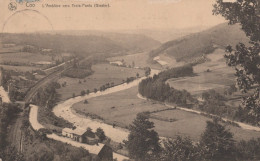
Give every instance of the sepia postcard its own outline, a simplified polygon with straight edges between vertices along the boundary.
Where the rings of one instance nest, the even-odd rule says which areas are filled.
[[[231,161],[260,160],[260,0],[0,0],[0,161]]]

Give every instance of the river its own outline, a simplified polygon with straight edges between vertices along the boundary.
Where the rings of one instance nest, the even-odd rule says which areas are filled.
[[[76,98],[71,98],[65,101],[60,103],[56,106],[53,109],[54,114],[59,117],[61,117],[66,120],[74,124],[74,126],[86,129],[89,127],[95,131],[99,127],[103,129],[106,135],[114,141],[118,142],[122,142],[122,141],[127,139],[129,133],[128,130],[119,127],[113,128],[113,126],[97,120],[94,120],[90,118],[76,114],[71,108],[74,104],[85,100],[86,99],[97,97],[125,90],[138,85],[142,80],[146,78],[147,77],[143,77],[127,84],[127,83],[122,84],[111,88],[109,88],[104,91],[99,91],[95,93],[90,93],[89,95],[74,97]],[[152,76],[159,73],[161,71],[152,69],[151,72],[150,76]]]

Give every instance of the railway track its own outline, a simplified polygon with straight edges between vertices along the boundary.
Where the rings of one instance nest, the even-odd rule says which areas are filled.
[[[24,99],[25,104],[26,103],[29,103],[34,95],[35,95],[38,89],[52,81],[60,77],[60,75],[62,72],[71,68],[71,66],[67,67],[62,67],[64,66],[60,67],[55,71],[45,77],[40,80],[29,89],[28,90],[26,95]]]
[[[72,61],[68,61],[68,63],[63,63],[65,64],[56,66],[57,69],[54,67],[51,68],[55,70],[53,72],[49,74],[45,77],[41,79],[31,87],[27,90],[26,95],[24,98],[24,106],[26,102],[27,103],[30,103],[31,100],[36,93],[37,93],[38,89],[59,78],[62,72],[64,72],[64,71],[72,68],[72,64],[70,62]],[[23,151],[23,139],[24,135],[22,131],[21,132],[22,120],[23,120],[22,115],[24,114],[20,114],[16,120],[15,120],[10,129],[10,134],[11,134],[8,139],[8,140],[13,146],[17,148],[17,149],[21,154]],[[85,59],[81,60],[82,61]]]

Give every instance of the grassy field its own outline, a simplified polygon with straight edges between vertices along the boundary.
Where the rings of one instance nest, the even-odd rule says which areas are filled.
[[[0,54],[7,53],[17,52],[21,50],[22,48],[22,46],[20,45],[12,44],[8,46],[8,44],[3,44],[2,38],[0,38]]]
[[[192,139],[197,141],[200,137],[206,126],[206,121],[210,120],[211,119],[200,115],[182,111],[178,110],[171,110],[169,111],[164,111],[153,114],[160,117],[165,117],[169,119],[176,119],[176,121],[172,122],[166,122],[164,121],[151,119],[155,124],[155,128],[158,132],[164,136],[171,137],[176,137],[176,135],[187,136],[191,137]],[[230,125],[226,125],[226,128],[230,130],[234,135],[235,140],[242,140],[240,139],[248,140],[252,138],[255,138],[260,137],[260,132],[245,130],[238,127],[235,127]]]
[[[51,62],[52,61],[50,56],[38,54],[22,52],[19,52],[15,53],[10,53],[0,54],[0,62],[11,62],[28,63],[35,63],[43,61],[47,61]]]
[[[4,48],[3,45],[0,44],[0,66],[7,70],[14,70],[23,72],[35,70],[40,69],[40,67],[32,66],[31,64],[45,61],[48,62],[52,62],[52,60],[51,56],[33,53],[21,52],[19,51],[23,48],[21,47],[23,46],[15,45],[11,47]],[[10,63],[8,64],[3,64],[5,63]]]
[[[89,76],[84,79],[79,79],[73,78],[63,77],[57,81],[61,84],[65,82],[66,82],[67,85],[58,90],[58,93],[61,94],[61,100],[64,100],[70,98],[74,92],[78,96],[82,90],[86,90],[88,89],[92,92],[96,87],[99,91],[100,86],[101,86],[107,83],[111,83],[114,82],[114,85],[120,84],[128,77],[136,77],[136,73],[140,73],[139,74],[140,77],[144,76],[144,71],[140,69],[127,68],[123,67],[119,67],[107,64],[99,64],[91,66],[93,71],[94,69],[94,74],[93,74]],[[81,83],[78,82],[80,81]]]
[[[110,124],[116,123],[115,124],[122,127],[126,127],[131,124],[135,117],[137,113],[147,111],[155,111],[169,108],[161,104],[140,99],[137,96],[137,87],[134,87],[127,90],[107,95],[89,99],[87,105],[82,102],[78,103],[73,106],[74,110],[80,113],[90,114],[94,114],[102,117],[104,121]],[[178,135],[191,137],[193,140],[198,141],[202,133],[205,129],[206,125],[206,121],[211,119],[204,116],[199,115],[179,110],[168,110],[151,114],[152,116],[151,121],[155,122],[155,129],[159,134],[161,136],[170,137],[174,138]],[[250,131],[235,127],[231,126],[228,126],[234,134],[235,140],[248,139],[260,136],[260,132]],[[153,119],[156,118],[163,118],[166,120],[173,119],[173,122],[168,121],[164,121],[160,119]]]
[[[40,67],[30,66],[18,66],[4,65],[0,65],[0,67],[2,67],[7,70],[11,70],[23,72],[29,71],[30,73],[32,70],[36,70],[40,69]]]
[[[213,53],[209,55],[207,55],[207,57],[210,61],[207,62],[202,64],[196,65],[194,68],[194,73],[197,74],[196,76],[173,79],[169,79],[167,82],[173,87],[180,90],[184,89],[188,91],[192,94],[200,94],[204,91],[211,89],[215,89],[219,92],[223,92],[227,87],[235,83],[235,81],[234,70],[226,65],[223,55],[224,51],[220,49],[218,49]],[[209,70],[209,72],[206,71]]]
[[[144,100],[138,98],[137,95],[137,87],[135,87],[124,91],[111,94],[94,98],[92,98],[88,100],[89,104],[85,104],[82,102],[76,104],[72,107],[77,111],[82,111],[82,112],[95,114],[101,116],[105,121],[110,123],[111,124],[115,123],[116,124],[120,126],[125,127],[129,125],[133,120],[136,116],[136,114],[141,112],[148,111],[152,111],[164,109],[168,108],[159,104],[153,104]]]
[[[130,65],[132,66],[133,61],[135,63],[135,67],[142,67],[140,68],[146,67],[150,67],[156,69],[161,69],[161,66],[158,64],[152,64],[146,61],[149,59],[149,56],[147,52],[143,52],[145,53],[140,53],[128,55],[114,57],[108,58],[108,61],[119,61],[124,60],[127,66]]]

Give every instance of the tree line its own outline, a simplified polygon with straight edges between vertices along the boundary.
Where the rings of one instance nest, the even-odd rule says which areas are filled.
[[[94,73],[94,71],[90,68],[92,67],[92,63],[88,61],[82,62],[84,63],[79,64],[79,62],[74,59],[72,63],[72,68],[64,71],[62,74],[62,76],[64,76],[72,78],[81,78],[81,79],[86,77]]]
[[[138,89],[140,94],[150,99],[151,99],[164,102],[164,101],[172,103],[181,104],[185,104],[190,103],[195,101],[195,100],[191,95],[190,93],[185,90],[178,90],[171,87],[168,83],[166,85],[165,81],[171,78],[175,78],[194,75],[193,74],[193,69],[191,65],[188,65],[184,66],[170,69],[162,72],[158,74],[143,80],[139,83],[139,85]]]

